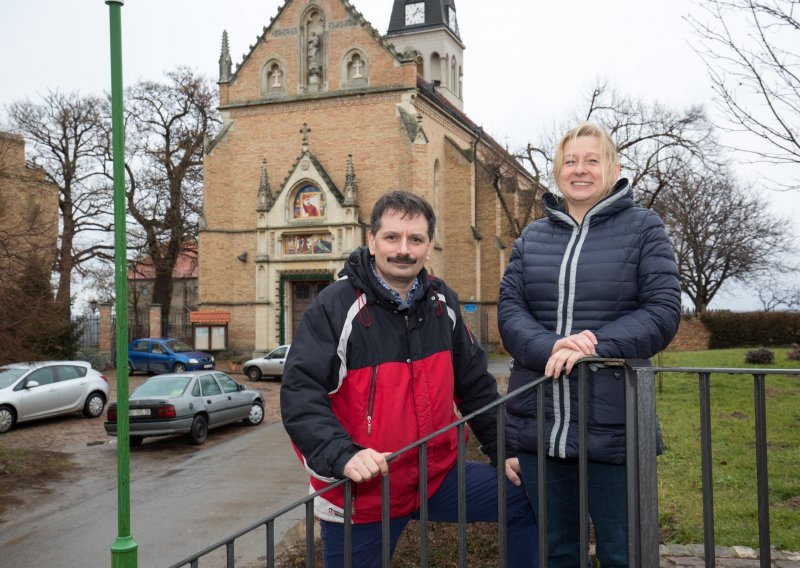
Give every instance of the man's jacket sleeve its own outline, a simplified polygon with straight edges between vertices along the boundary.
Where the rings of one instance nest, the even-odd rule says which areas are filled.
[[[325,480],[344,478],[344,466],[350,458],[362,448],[355,444],[333,412],[328,393],[337,389],[339,385],[340,362],[337,356],[338,336],[321,302],[315,302],[305,313],[290,349],[281,386],[281,411],[283,423],[292,441],[303,457],[306,467],[312,475]]]

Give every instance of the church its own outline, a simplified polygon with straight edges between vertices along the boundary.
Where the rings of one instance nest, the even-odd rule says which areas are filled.
[[[219,134],[207,143],[205,161],[205,198],[199,238],[199,310],[191,316],[217,349],[258,355],[290,342],[304,312],[322,288],[334,280],[352,250],[366,243],[371,206],[386,190],[405,189],[422,195],[434,206],[438,220],[429,271],[444,279],[458,293],[463,314],[482,344],[491,349],[499,345],[496,318],[498,286],[515,237],[532,213],[537,186],[532,176],[464,112],[465,46],[460,35],[455,0],[394,0],[388,32],[382,36],[348,0],[286,0],[234,71],[225,31],[219,63],[219,99],[223,125]]]

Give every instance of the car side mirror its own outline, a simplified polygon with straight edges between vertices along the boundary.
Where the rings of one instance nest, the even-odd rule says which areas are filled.
[[[37,381],[35,380],[31,380],[26,383],[25,388],[30,388],[39,387],[40,385],[41,384]]]
[[[246,385],[240,384],[237,386],[239,387],[239,391],[243,391],[246,390]]]

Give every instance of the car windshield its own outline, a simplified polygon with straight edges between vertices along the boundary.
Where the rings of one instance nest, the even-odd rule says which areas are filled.
[[[173,352],[179,353],[184,352],[189,352],[194,351],[192,347],[182,341],[178,340],[170,340],[163,343]]]
[[[177,376],[173,377],[158,377],[150,379],[141,385],[132,393],[131,398],[168,397],[174,397],[182,395],[191,380],[191,377],[185,376]]]
[[[0,368],[0,388],[5,388],[11,385],[27,371],[26,369]]]

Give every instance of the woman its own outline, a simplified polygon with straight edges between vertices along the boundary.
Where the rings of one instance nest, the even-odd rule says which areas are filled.
[[[566,133],[557,147],[554,163],[554,178],[563,198],[549,193],[543,197],[547,217],[530,223],[516,243],[501,283],[499,325],[504,346],[514,358],[509,392],[543,376],[554,378],[546,384],[546,426],[548,519],[548,567],[578,567],[581,553],[579,549],[577,386],[573,368],[579,358],[594,355],[611,358],[649,358],[666,347],[677,331],[680,315],[680,290],[675,259],[664,227],[656,212],[635,206],[628,180],[619,178],[620,167],[615,145],[605,130],[586,122]],[[627,531],[625,497],[624,386],[620,371],[599,368],[589,378],[588,448],[589,468],[589,512],[596,533],[596,552],[603,568],[627,566]],[[511,481],[522,481],[536,513],[538,509],[536,394],[532,392],[508,403],[507,437],[510,451],[519,456],[507,461],[506,470]]]

